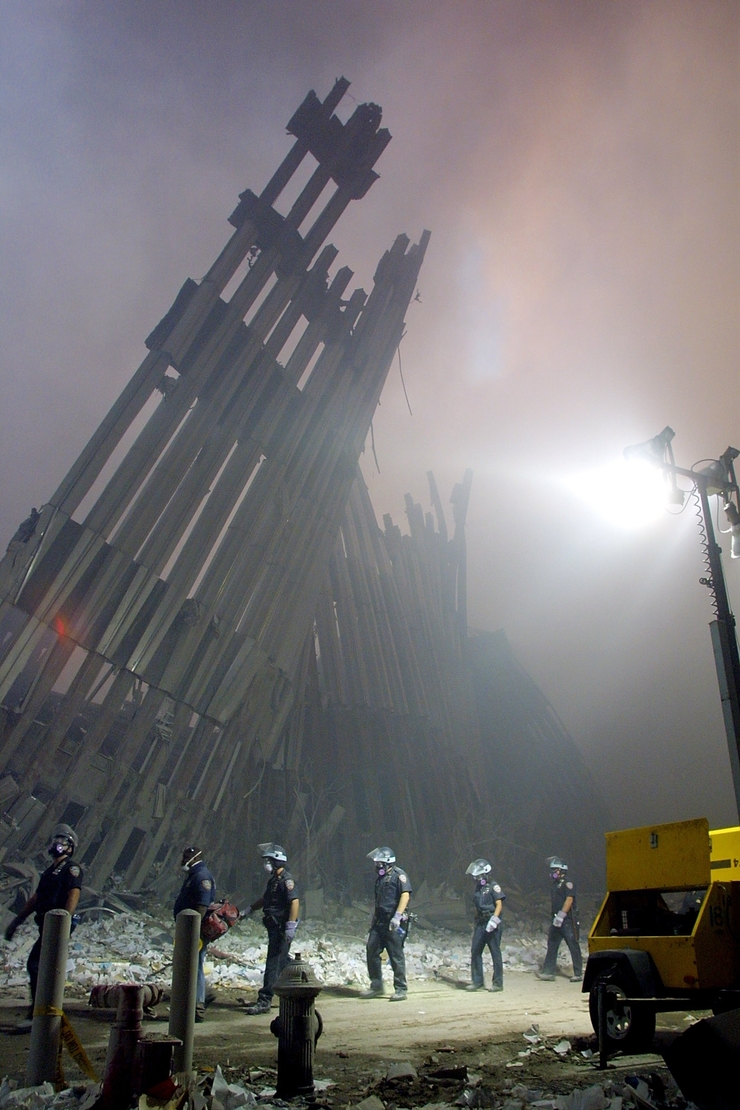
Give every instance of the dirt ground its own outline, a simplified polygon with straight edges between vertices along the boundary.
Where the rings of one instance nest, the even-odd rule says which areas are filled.
[[[588,1015],[587,997],[564,977],[545,984],[527,972],[507,975],[504,993],[467,992],[441,981],[411,983],[407,1002],[391,1004],[387,999],[362,1000],[352,988],[325,988],[316,1002],[325,1026],[315,1057],[315,1077],[333,1081],[320,1098],[327,1106],[345,1106],[372,1091],[389,1100],[382,1078],[390,1061],[406,1061],[429,1070],[465,1064],[489,1086],[505,1091],[518,1085],[557,1093],[618,1077],[626,1068],[638,1072],[661,1065],[658,1056],[615,1060],[608,1074],[595,1070],[595,1060],[584,1058],[581,1050],[596,1049]],[[273,1085],[277,1043],[269,1029],[270,1015],[248,1017],[238,1000],[245,992],[222,991],[207,1011],[205,1022],[196,1026],[194,1064],[200,1072],[211,1072],[219,1063],[227,1079],[246,1078],[268,1087]],[[22,991],[8,992],[0,1002],[0,1074],[23,1080],[29,1036],[13,1034],[13,1025],[22,1018],[26,1002]],[[102,1072],[111,1015],[89,1009],[84,998],[67,997],[64,1009],[98,1072]],[[428,1075],[393,1085],[393,1102],[409,1106],[435,1102],[454,1102],[465,1086],[459,1079],[431,1079]],[[655,1049],[687,1027],[685,1014],[670,1014],[660,1017]],[[518,1055],[531,1047],[522,1036],[534,1023],[549,1044],[528,1056]],[[166,1004],[162,1004],[158,1020],[144,1023],[150,1032],[166,1032],[167,1024]],[[562,1059],[553,1050],[553,1042],[565,1038],[571,1042],[572,1050]],[[78,1078],[77,1068],[67,1056],[65,1063],[68,1083]]]

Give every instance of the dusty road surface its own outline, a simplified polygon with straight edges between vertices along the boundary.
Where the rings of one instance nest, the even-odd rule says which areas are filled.
[[[412,983],[407,1002],[391,1003],[386,999],[361,1000],[352,988],[324,988],[316,1003],[325,1025],[316,1055],[315,1075],[333,1081],[321,1100],[327,1104],[344,1105],[361,1097],[376,1084],[392,1061],[408,1061],[418,1068],[463,1064],[495,1087],[510,1088],[518,1083],[555,1090],[595,1081],[594,1062],[581,1054],[593,1041],[585,994],[563,976],[552,983],[542,983],[530,972],[507,975],[504,993],[467,992],[441,981]],[[277,1042],[268,1029],[272,1015],[249,1017],[238,1000],[245,992],[222,991],[195,1032],[195,1066],[206,1073],[220,1064],[227,1076],[253,1078],[269,1087],[273,1082]],[[12,1035],[11,1028],[23,1013],[22,991],[6,996],[0,1002],[0,1074],[23,1079],[29,1035]],[[102,1070],[109,1029],[108,1014],[89,1010],[84,999],[69,998],[64,1008],[97,1070]],[[421,1105],[434,1101],[453,1102],[463,1088],[459,1081],[418,1079],[401,1099],[396,1089],[394,1099],[400,1105]],[[534,1053],[522,1034],[535,1023],[543,1040]],[[145,1023],[148,1030],[163,1032],[167,1029],[166,1005],[159,1006],[160,1021]],[[682,1028],[682,1015],[667,1015],[664,1036]],[[571,1042],[571,1050],[561,1057],[552,1048],[562,1038]],[[75,1065],[67,1058],[68,1083],[78,1076]]]

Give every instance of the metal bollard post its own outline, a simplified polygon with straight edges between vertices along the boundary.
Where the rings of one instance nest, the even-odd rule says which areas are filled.
[[[102,1110],[124,1110],[130,1105],[133,1092],[133,1069],[139,1040],[142,1032],[143,1000],[145,988],[136,984],[127,984],[117,986],[118,998],[117,1013],[110,1034],[100,1101]]]
[[[322,989],[311,967],[301,960],[301,953],[296,953],[295,958],[288,962],[276,984],[275,992],[280,999],[280,1014],[270,1025],[271,1032],[278,1037],[278,1073],[276,1093],[279,1099],[288,1099],[301,1096],[309,1098],[314,1097],[313,1064],[313,1055],[316,1043],[323,1029],[321,1017],[314,1009],[314,1001]]]
[[[597,984],[597,1012],[599,1063],[598,1067],[601,1071],[607,1069],[608,1065],[607,1026],[607,986],[606,982],[602,980]]]
[[[71,916],[66,910],[54,909],[44,915],[42,943],[26,1076],[26,1086],[35,1086],[55,1079],[61,1032],[61,1018],[63,1006]]]
[[[169,1035],[180,1040],[182,1044],[174,1048],[174,1070],[179,1073],[191,1073],[192,1067],[199,948],[200,940],[201,916],[196,910],[186,909],[177,915],[173,958],[170,1006]]]

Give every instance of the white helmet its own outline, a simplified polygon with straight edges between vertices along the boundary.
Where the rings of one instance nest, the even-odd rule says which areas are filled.
[[[556,870],[563,871],[568,871],[568,865],[560,857],[554,856],[550,856],[546,861],[550,870],[552,871]]]
[[[492,869],[490,862],[482,858],[478,858],[471,863],[466,870],[465,874],[477,878],[489,874]]]
[[[272,842],[268,842],[257,845],[263,859],[269,859],[283,863],[287,863],[287,855],[283,847],[276,843]]]
[[[367,854],[367,858],[369,858],[376,863],[380,863],[391,864],[395,862],[395,855],[392,849],[386,846],[376,848]]]

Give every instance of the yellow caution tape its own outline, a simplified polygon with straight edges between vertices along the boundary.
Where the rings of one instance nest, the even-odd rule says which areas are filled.
[[[61,1018],[60,1034],[61,1034],[56,1064],[55,1086],[59,1089],[64,1088],[65,1080],[62,1062],[62,1051],[65,1046],[83,1073],[92,1081],[99,1082],[99,1078],[69,1020],[61,1008],[50,1006],[35,1006],[33,1012],[33,1016],[52,1016]]]
[[[84,1074],[92,1081],[99,1082],[99,1078],[68,1018],[63,1013],[62,1017],[61,1032],[62,1040],[70,1054]]]

